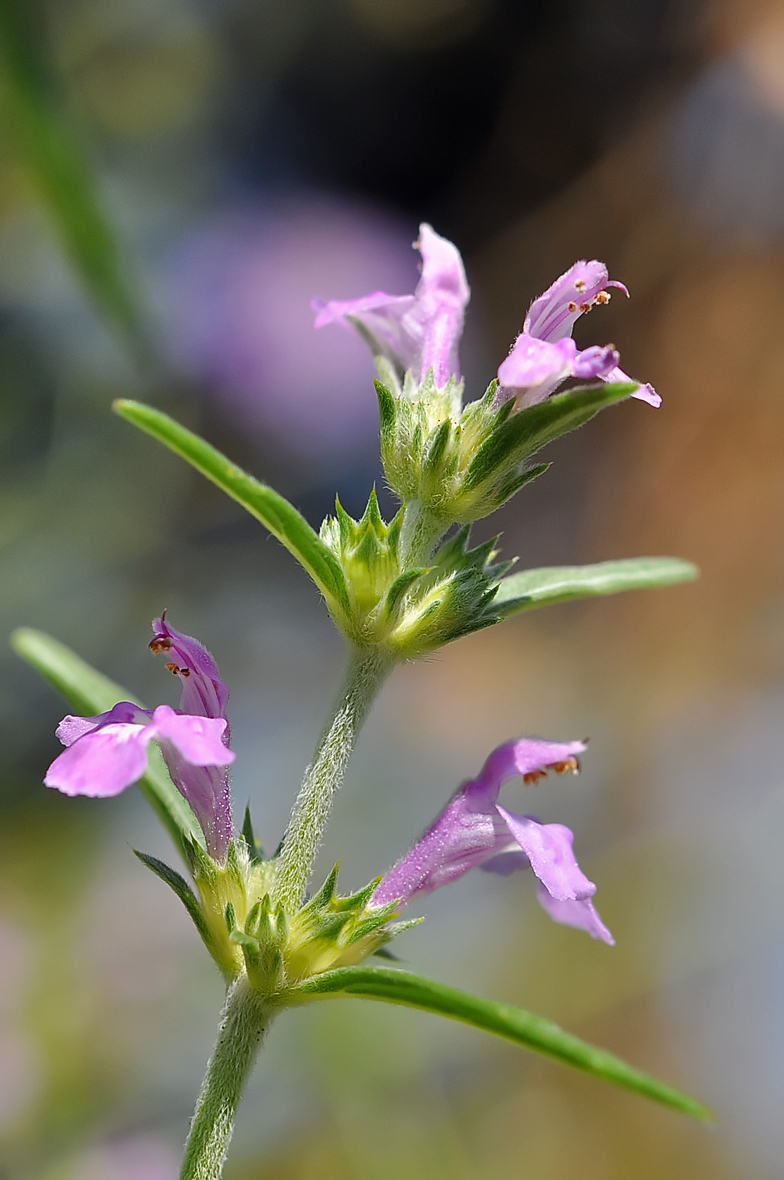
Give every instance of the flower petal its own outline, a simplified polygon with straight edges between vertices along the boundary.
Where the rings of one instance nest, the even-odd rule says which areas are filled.
[[[69,746],[85,734],[110,723],[128,723],[142,725],[148,725],[153,713],[130,702],[119,702],[109,711],[90,717],[83,717],[68,715],[58,725],[56,735],[63,745]]]
[[[604,924],[591,899],[573,900],[560,900],[553,897],[543,884],[538,884],[537,896],[541,905],[555,922],[587,931],[593,938],[599,939],[611,946],[615,946],[615,940],[609,930]]]
[[[527,856],[536,875],[553,897],[560,901],[569,900],[583,900],[595,894],[596,887],[582,872],[573,854],[573,832],[561,824],[542,824],[529,817],[515,815],[497,804],[497,811],[504,820],[515,840]]]
[[[545,399],[568,377],[572,375],[577,348],[573,340],[567,338],[556,343],[551,343],[526,334],[520,334],[511,351],[499,367],[497,374],[501,389],[497,400],[498,404],[515,397],[521,407],[537,404]]]
[[[194,766],[227,766],[235,760],[235,754],[225,746],[222,739],[227,725],[226,719],[186,715],[178,713],[165,704],[155,709],[152,720],[154,735],[159,741],[172,744],[187,762]]]
[[[609,281],[607,267],[596,259],[589,261],[578,261],[563,274],[540,296],[531,304],[523,325],[523,332],[545,341],[554,342],[571,335],[576,320],[593,306],[599,296],[610,286],[620,289],[628,296],[628,292],[623,284]]]
[[[601,378],[608,381],[610,372],[614,371],[619,358],[619,354],[613,345],[600,346],[596,345],[576,353],[572,368],[572,375],[581,379]]]
[[[506,743],[496,748],[487,759],[473,786],[476,791],[494,803],[498,796],[502,783],[515,775],[531,776],[534,782],[551,768],[559,772],[578,769],[576,756],[587,748],[584,741],[553,742],[531,736]]]
[[[470,295],[460,254],[452,243],[436,234],[428,224],[421,224],[418,244],[423,260],[422,273],[414,295],[394,296],[379,291],[355,300],[323,302],[315,299],[311,304],[316,312],[315,328],[341,320],[351,322],[368,342],[375,356],[388,358],[400,375],[411,370],[421,382],[432,367],[436,384],[443,386],[451,376],[459,377],[458,346],[462,332],[464,310]]]
[[[425,894],[452,882],[510,843],[509,836],[491,810],[478,810],[472,804],[467,792],[471,783],[456,793],[431,826],[417,842],[409,853],[398,862],[384,878],[373,895],[373,905],[383,905],[396,900],[404,904],[418,894]]]
[[[483,871],[506,877],[517,871],[530,868],[530,862],[527,856],[518,846],[508,851],[505,851],[493,856],[478,867]]]
[[[147,748],[153,736],[153,727],[129,723],[109,723],[85,733],[53,761],[44,780],[45,785],[55,788],[68,795],[84,795],[96,797],[108,797],[117,795],[143,775],[147,766]]]
[[[662,398],[655,390],[652,385],[646,383],[639,385],[638,389],[631,395],[632,397],[646,402],[656,408],[660,406],[662,402]],[[609,382],[629,382],[634,380],[619,367],[616,365],[603,379]]]
[[[490,755],[477,779],[460,787],[433,823],[407,854],[385,876],[373,896],[373,905],[381,905],[396,900],[406,903],[417,894],[430,892],[459,878],[467,872],[504,853],[514,851],[519,842],[496,803],[502,782],[515,774],[540,776],[549,768],[558,770],[577,769],[576,754],[585,749],[584,742],[554,743],[533,737],[503,744]]]
[[[173,782],[191,807],[204,834],[207,851],[217,861],[224,862],[233,833],[230,786],[227,767],[211,765],[195,765],[187,760],[172,742],[162,741],[162,753]]]
[[[414,319],[421,325],[422,341],[419,371],[421,381],[432,368],[436,385],[440,387],[446,384],[450,377],[460,377],[458,349],[463,330],[464,310],[470,298],[470,294],[460,253],[453,243],[437,234],[426,222],[420,226],[419,248],[423,257],[422,276],[416,290],[416,305],[409,318]]]
[[[226,710],[229,697],[229,689],[221,679],[216,662],[207,650],[195,639],[178,632],[170,627],[164,616],[153,621],[154,638],[149,647],[156,653],[164,652],[169,656],[167,666],[181,681],[180,710],[186,714],[211,718],[226,718]]]

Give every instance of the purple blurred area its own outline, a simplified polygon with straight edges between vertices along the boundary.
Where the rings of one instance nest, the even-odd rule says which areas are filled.
[[[417,258],[411,246],[417,231],[399,215],[374,210],[369,204],[312,192],[292,192],[221,211],[191,229],[173,249],[166,265],[163,302],[172,354],[178,369],[205,385],[237,425],[286,448],[301,462],[332,471],[376,439],[378,410],[372,387],[373,363],[350,329],[314,332],[311,301],[315,296],[345,298],[379,288],[404,294],[417,283]]]

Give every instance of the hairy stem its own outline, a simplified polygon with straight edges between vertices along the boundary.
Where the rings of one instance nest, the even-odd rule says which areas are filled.
[[[291,816],[278,861],[272,899],[291,911],[300,904],[330,811],[334,794],[341,784],[356,737],[380,688],[393,666],[393,658],[379,649],[354,649],[336,705],[324,730],[312,763],[307,770]]]
[[[401,569],[408,569],[428,565],[436,545],[449,526],[449,522],[442,521],[421,501],[414,500],[407,503],[401,531],[400,541]]]
[[[271,1019],[271,1012],[242,976],[229,990],[221,1017],[218,1038],[203,1081],[187,1141],[180,1180],[219,1180],[233,1131],[236,1112],[247,1079],[253,1066],[264,1032]]]

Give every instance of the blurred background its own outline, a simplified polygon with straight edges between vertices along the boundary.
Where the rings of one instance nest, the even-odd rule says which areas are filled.
[[[428,921],[395,947],[413,969],[537,1010],[699,1095],[719,1112],[708,1130],[507,1045],[438,1019],[350,1000],[287,1016],[274,1028],[242,1109],[227,1180],[525,1180],[779,1177],[784,1146],[784,786],[778,760],[784,693],[784,2],[749,0],[65,0],[0,6],[0,633],[24,624],[45,628],[148,701],[176,703],[176,686],[147,650],[150,619],[167,606],[173,625],[207,643],[231,687],[238,806],[250,800],[265,845],[274,848],[340,674],[342,648],[307,578],[257,524],[178,461],[108,412],[113,396],[139,396],[166,408],[290,497],[316,527],[339,491],[346,508],[359,513],[379,472],[371,360],[349,332],[313,332],[309,300],[412,290],[418,272],[411,246],[422,218],[462,247],[473,294],[464,353],[469,398],[480,395],[515,335],[530,300],[577,258],[601,257],[632,292],[579,327],[582,342],[615,340],[628,371],[661,391],[662,410],[627,402],[551,448],[552,470],[476,533],[502,529],[504,553],[529,566],[671,552],[703,566],[699,584],[534,612],[395,673],[362,736],[320,862],[343,861],[343,886],[356,888],[394,861],[495,744],[519,734],[592,738],[581,778],[508,788],[508,806],[570,824],[616,949],[547,922],[528,878],[472,875],[427,900]],[[138,791],[110,801],[68,800],[41,787],[63,705],[10,651],[0,655],[0,1177],[4,1180],[172,1180],[221,1003],[221,984],[177,900],[133,858],[132,848],[173,856]]]

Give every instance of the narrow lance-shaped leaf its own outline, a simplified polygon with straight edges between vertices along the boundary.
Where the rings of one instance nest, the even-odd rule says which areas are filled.
[[[115,236],[106,217],[85,152],[59,98],[50,64],[46,61],[40,31],[34,28],[29,4],[19,0],[0,0],[0,118],[18,157],[35,184],[52,217],[64,247],[96,302],[115,326],[119,327],[139,355],[146,358],[149,353],[142,326],[142,318],[132,286],[127,282]]]
[[[134,850],[134,855],[160,879],[170,887],[181,900],[204,942],[210,947],[212,946],[212,937],[205,921],[199,902],[190,886],[184,878],[172,868],[153,856]]]
[[[344,574],[336,558],[298,511],[282,496],[244,471],[204,440],[163,413],[143,404],[128,400],[119,400],[114,403],[115,412],[162,443],[185,460],[243,507],[269,530],[303,566],[324,595],[331,607],[348,608],[348,598]]]
[[[22,628],[14,632],[11,640],[14,650],[41,673],[64,698],[77,715],[92,716],[109,710],[117,703],[123,700],[141,704],[137,698],[93,668],[67,647],[43,632],[28,628]],[[183,838],[203,844],[203,835],[189,805],[171,781],[159,750],[151,746],[147,772],[140,781],[141,788],[182,852]]]
[[[548,567],[523,571],[503,579],[492,602],[492,610],[504,617],[545,605],[591,596],[609,595],[629,590],[659,587],[692,580],[699,576],[699,568],[692,563],[673,557],[644,557],[605,562],[582,566]]]
[[[608,1052],[571,1035],[549,1020],[516,1007],[484,999],[406,971],[376,967],[354,967],[334,970],[315,977],[288,991],[286,999],[294,1003],[333,997],[355,997],[409,1006],[454,1019],[500,1036],[552,1057],[601,1079],[608,1081],[696,1118],[706,1120],[713,1116],[703,1104]]]

